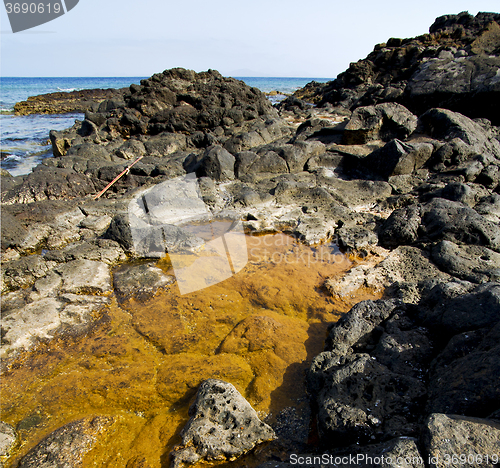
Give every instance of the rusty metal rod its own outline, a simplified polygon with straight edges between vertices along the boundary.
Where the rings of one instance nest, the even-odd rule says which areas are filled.
[[[93,200],[97,200],[117,181],[125,174],[138,162],[145,156],[143,155],[138,158],[117,176],[102,190],[96,195],[93,198]]]

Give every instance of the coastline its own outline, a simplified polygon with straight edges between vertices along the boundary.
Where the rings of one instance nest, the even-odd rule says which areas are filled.
[[[88,406],[59,425],[46,423],[56,416],[39,413],[40,423],[27,424],[62,380],[49,381],[36,405],[23,414],[13,397],[7,404],[9,424],[0,428],[15,444],[24,439],[15,456],[35,463],[46,455],[49,444],[64,444],[68,433],[87,442],[74,446],[73,460],[143,463],[159,466],[171,450],[175,467],[210,458],[202,447],[178,432],[188,422],[187,403],[208,404],[194,394],[202,381],[212,378],[232,381],[253,405],[269,411],[262,401],[271,397],[262,382],[271,375],[277,380],[271,394],[295,380],[279,381],[299,360],[307,360],[308,411],[292,404],[266,420],[274,431],[275,442],[258,449],[255,464],[293,466],[290,453],[328,454],[341,460],[344,454],[364,455],[355,466],[367,466],[366,457],[399,456],[416,468],[422,459],[437,467],[448,453],[463,454],[462,433],[473,434],[478,448],[493,457],[500,430],[500,384],[490,377],[499,375],[500,289],[500,132],[490,118],[490,106],[470,108],[469,95],[452,86],[452,109],[446,108],[442,95],[429,85],[468,60],[494,66],[490,41],[500,26],[492,13],[469,19],[469,30],[457,37],[463,14],[436,19],[429,35],[376,46],[372,55],[328,84],[309,86],[321,107],[313,107],[293,95],[274,108],[262,93],[214,71],[167,70],[131,87],[121,103],[109,99],[68,130],[50,132],[54,154],[27,176],[13,179],[2,174],[3,366],[14,394],[23,377],[20,362],[30,362],[34,370],[53,365],[61,374],[79,371],[48,358],[56,341],[59,354],[82,347],[89,356],[76,364],[82,369],[133,367],[139,386],[129,391],[124,378],[119,383],[128,399],[145,390],[128,409],[119,391],[109,393],[111,382],[96,371],[96,386],[80,387]],[[250,316],[230,318],[231,305],[207,301],[175,308],[164,322],[136,307],[144,302],[156,311],[155,299],[171,289],[171,264],[146,255],[134,240],[131,211],[150,189],[195,171],[202,201],[214,213],[235,212],[247,234],[286,233],[313,250],[333,241],[350,264],[341,276],[321,274],[322,283],[313,285],[302,279],[291,285],[254,284],[252,303],[261,307]],[[204,325],[219,330],[209,348],[203,348],[203,332],[187,316],[205,308],[222,312]],[[293,343],[323,334],[329,326],[324,350],[289,360]],[[179,249],[199,256],[200,239],[181,229],[168,251],[172,260]],[[106,453],[112,431],[129,431],[139,438],[123,442],[129,461]],[[386,88],[372,82],[357,84],[375,57],[387,64]],[[328,295],[337,310],[303,305],[301,297],[313,289]],[[403,83],[391,61],[397,54],[408,58],[413,75]],[[138,158],[142,158],[97,201],[92,197]],[[498,92],[489,77],[482,83],[485,99],[496,103]],[[155,448],[168,445],[167,453],[155,453],[138,435],[143,429]],[[175,434],[166,430],[167,420],[178,406]],[[221,442],[212,457],[235,458]],[[237,293],[221,288],[216,294],[238,304]],[[143,370],[133,357],[135,348],[149,358]],[[274,438],[251,430],[254,445]],[[28,436],[31,432],[50,437],[36,446]],[[103,339],[104,347],[86,345],[85,336]],[[124,342],[113,341],[125,328],[129,334]],[[172,410],[160,410],[165,401],[173,403]],[[272,262],[254,265],[263,272]],[[251,449],[239,446],[238,456]]]

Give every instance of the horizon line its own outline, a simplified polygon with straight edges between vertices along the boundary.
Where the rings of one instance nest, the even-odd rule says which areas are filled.
[[[73,76],[0,76],[0,80],[4,78],[139,78],[146,79],[151,77],[153,75],[145,76],[139,76],[141,75],[133,76],[110,76],[78,76]],[[276,76],[256,75],[252,76],[236,75],[225,75],[221,73],[222,77],[237,78],[265,78],[269,79],[276,78],[284,78],[307,79],[320,79],[333,80],[337,77],[329,77],[307,76]]]

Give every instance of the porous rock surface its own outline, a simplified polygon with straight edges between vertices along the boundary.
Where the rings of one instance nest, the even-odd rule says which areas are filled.
[[[260,420],[256,412],[232,384],[220,380],[210,379],[203,382],[199,387],[195,402],[190,409],[190,419],[181,434],[182,442],[171,454],[173,467],[180,467],[198,462],[202,460],[211,461],[234,460],[250,450],[258,444],[272,440],[276,437],[272,428]]]
[[[429,456],[429,465],[434,468],[439,468],[452,465],[458,465],[470,467],[482,464],[489,465],[494,465],[498,455],[500,435],[500,423],[491,420],[433,413],[427,421],[425,436],[425,443]]]

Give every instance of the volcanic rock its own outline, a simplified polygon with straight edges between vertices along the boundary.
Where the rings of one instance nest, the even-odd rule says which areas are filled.
[[[275,436],[274,431],[266,424],[260,421],[255,411],[236,389],[232,384],[220,380],[210,379],[201,383],[195,402],[190,409],[191,418],[182,431],[182,445],[176,448],[171,454],[173,462],[171,466],[178,467],[193,464],[201,460],[211,461],[234,460],[255,447],[258,444],[273,440]]]

